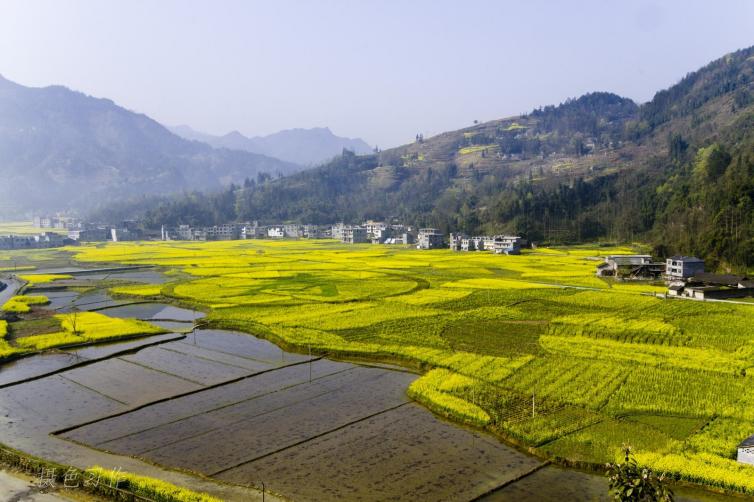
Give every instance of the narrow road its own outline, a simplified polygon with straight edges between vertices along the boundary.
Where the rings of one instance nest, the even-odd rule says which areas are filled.
[[[0,305],[4,304],[8,300],[13,296],[23,284],[22,282],[15,278],[4,278],[0,280],[8,286],[4,290],[0,291]]]
[[[72,500],[70,499],[61,497],[53,493],[42,493],[38,487],[34,483],[3,470],[0,473],[0,500],[11,502],[64,502]]]

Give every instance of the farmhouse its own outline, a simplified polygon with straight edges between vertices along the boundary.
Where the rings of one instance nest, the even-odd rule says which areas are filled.
[[[240,234],[240,239],[251,239],[264,238],[266,235],[266,228],[258,225],[256,221],[250,224],[246,224],[241,227]]]
[[[317,225],[308,224],[302,226],[302,235],[304,238],[313,239],[323,238],[325,236],[325,232]]]
[[[377,222],[369,220],[362,225],[364,226],[370,239],[377,237],[384,231],[388,229],[388,225],[384,222]]]
[[[419,230],[417,241],[417,249],[437,249],[443,247],[444,236],[440,230],[433,228],[423,228]]]
[[[695,257],[687,256],[674,256],[666,259],[666,279],[670,281],[675,280],[683,280],[705,271],[705,261]]]
[[[267,228],[267,236],[270,238],[285,238],[285,230],[283,226],[279,225],[274,225]]]
[[[461,251],[463,247],[463,241],[469,239],[464,234],[454,233],[449,233],[449,248],[454,251]]]
[[[489,251],[498,254],[520,254],[521,247],[523,243],[523,239],[519,236],[500,235],[490,236],[478,236],[470,237],[459,234],[450,234],[450,249],[457,251]]]
[[[43,215],[33,217],[33,226],[39,228],[54,228],[71,230],[81,228],[82,224],[81,221],[73,217],[59,214],[55,216]]]
[[[347,226],[343,228],[342,235],[342,242],[350,244],[360,243],[364,243],[368,242],[367,230],[363,227],[359,226]]]
[[[234,240],[240,238],[240,229],[238,224],[229,224],[217,225],[206,228],[206,240]]]
[[[24,249],[57,247],[65,245],[71,242],[71,241],[56,233],[42,232],[43,233],[32,235],[8,235],[0,236],[0,249]]]
[[[298,224],[285,224],[283,227],[285,237],[292,238],[298,238],[303,237],[303,226]]]
[[[96,228],[92,228],[79,230],[72,230],[68,232],[68,237],[69,239],[81,242],[87,242],[106,241],[109,239],[110,235],[109,229],[104,227],[100,227]]]
[[[331,226],[331,238],[334,239],[341,241],[343,240],[343,232],[346,227],[345,223],[340,222],[342,223],[337,223]]]
[[[699,300],[714,299],[724,299],[741,298],[754,296],[754,281],[750,280],[744,276],[729,274],[700,273],[688,279],[685,283],[675,283],[670,287],[674,289],[672,293],[669,287],[668,294],[672,296],[682,296]]]
[[[605,258],[605,262],[597,266],[596,276],[601,277],[608,277],[613,276],[628,279],[658,279],[665,273],[666,267],[665,262],[653,262],[651,255],[610,255]]]
[[[492,252],[496,254],[503,254],[514,255],[520,254],[522,239],[520,236],[514,236],[500,235],[494,237],[493,242]]]
[[[737,462],[754,465],[754,435],[753,435],[743,440],[738,446],[737,449]]]

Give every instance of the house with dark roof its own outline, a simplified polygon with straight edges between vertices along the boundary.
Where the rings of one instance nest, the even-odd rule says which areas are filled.
[[[737,450],[737,462],[754,465],[754,434],[745,439],[738,445]]]
[[[665,262],[653,262],[651,255],[610,255],[605,258],[605,262],[597,266],[596,276],[601,277],[608,277],[613,276],[628,279],[658,279],[664,274],[666,267]]]
[[[665,274],[667,280],[684,280],[705,271],[705,265],[704,260],[690,256],[672,256],[666,260],[666,269]]]
[[[683,296],[700,300],[713,299],[728,299],[749,297],[754,295],[754,282],[746,277],[732,274],[720,274],[706,273],[702,272],[691,277],[684,282],[679,283],[683,284],[682,293]],[[682,296],[679,291],[672,291],[671,288],[678,287],[678,283],[674,281],[668,291],[668,295],[673,296]]]

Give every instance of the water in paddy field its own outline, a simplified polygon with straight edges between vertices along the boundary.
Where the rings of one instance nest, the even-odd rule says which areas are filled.
[[[139,303],[133,304],[109,307],[97,311],[101,313],[112,317],[125,318],[132,318],[146,320],[159,320],[168,321],[191,322],[204,316],[203,312],[173,306],[168,304],[154,303]]]
[[[470,500],[484,495],[483,500],[608,500],[605,476],[545,466],[542,460],[521,452],[480,431],[471,430],[443,420],[407,398],[406,388],[418,375],[286,352],[269,342],[244,333],[200,329],[185,335],[167,334],[24,358],[0,367],[0,415],[4,424],[3,443],[50,460],[81,466],[122,462],[132,471],[149,474],[159,465],[192,471],[217,480],[243,486],[261,486],[295,500]],[[100,312],[117,317],[172,320],[154,322],[166,327],[189,328],[201,313],[155,302],[106,308]],[[678,489],[679,500],[724,500],[706,493]]]
[[[409,400],[404,391],[417,376],[382,368],[370,368],[285,352],[269,342],[245,334],[219,330],[197,330],[186,335],[168,334],[34,356],[0,366],[0,418],[8,445],[63,463],[81,462],[81,467],[112,462],[101,450],[112,451],[135,471],[148,473],[152,463],[192,471],[238,485],[264,486],[295,500],[349,499],[466,500],[483,495],[482,500],[608,500],[606,479],[601,475],[542,465],[542,460],[517,451],[485,433],[470,430],[439,418]],[[133,303],[134,299],[114,299],[101,290],[84,293],[63,290],[44,293],[52,303],[46,308],[66,312],[73,306],[115,317],[144,319],[177,332],[188,332],[203,313],[160,303]],[[157,270],[145,270],[76,274],[76,282],[96,284],[103,279],[162,284],[168,279]],[[730,500],[704,491],[676,487],[677,500]],[[73,428],[59,435],[50,434],[65,428]]]

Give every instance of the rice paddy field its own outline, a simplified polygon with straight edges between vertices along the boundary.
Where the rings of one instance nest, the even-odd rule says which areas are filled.
[[[139,319],[174,319],[164,311],[171,303],[205,312],[210,327],[242,331],[270,341],[289,351],[321,357],[398,364],[421,374],[405,382],[406,396],[446,419],[475,428],[481,428],[546,458],[595,469],[618,458],[622,444],[632,444],[640,462],[678,479],[715,489],[754,495],[754,467],[736,463],[736,445],[754,431],[754,305],[664,299],[662,284],[612,282],[594,277],[600,255],[636,252],[629,248],[578,247],[534,250],[511,256],[365,245],[344,246],[327,241],[230,241],[222,242],[149,242],[83,246],[66,250],[78,264],[155,266],[170,279],[161,283],[118,283],[109,293],[120,300],[162,302]],[[97,440],[97,429],[89,428],[73,439],[114,447],[158,463],[167,459],[235,483],[252,476],[272,476],[292,462],[325,468],[316,452],[277,453],[255,437],[238,446],[239,463],[247,450],[261,458],[249,467],[227,467],[226,460],[191,454],[202,446],[159,444],[163,435],[145,436],[126,444],[105,436]],[[72,372],[72,377],[132,403],[142,399],[117,385],[121,362],[106,368],[111,380],[88,382],[86,371]],[[180,355],[167,356],[155,348],[122,359],[130,365],[170,365],[169,372],[181,372]],[[182,376],[202,386],[218,381],[217,369],[209,365]],[[373,420],[375,429],[390,428],[395,415],[411,421],[409,408],[402,408]],[[337,447],[322,439],[318,447],[331,465],[337,464]],[[293,482],[287,489],[306,498],[322,489]],[[363,436],[347,428],[341,437],[368,452]],[[379,398],[381,386],[365,378],[355,384]],[[132,317],[135,306],[108,309],[113,318]],[[191,423],[178,423],[164,434],[186,435]],[[66,281],[54,275],[31,280],[43,285]],[[61,334],[72,333],[61,316]],[[45,294],[53,304],[60,301],[52,291]],[[404,402],[392,394],[385,403]],[[103,423],[103,430],[111,430],[119,424]],[[367,474],[355,471],[348,475],[356,479]],[[214,440],[217,445],[228,439],[220,434]]]

